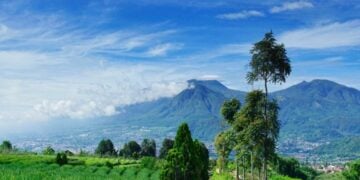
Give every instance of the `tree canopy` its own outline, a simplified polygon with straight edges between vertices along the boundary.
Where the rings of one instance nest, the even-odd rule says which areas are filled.
[[[4,140],[0,146],[0,152],[7,152],[12,151],[13,148],[11,142],[6,140],[5,141]]]
[[[113,144],[111,140],[109,139],[104,139],[100,141],[95,151],[95,154],[97,154],[101,156],[116,156],[116,152]]]
[[[238,100],[234,98],[230,100],[224,102],[221,108],[221,113],[227,123],[232,124],[234,120],[234,116],[237,111],[239,110],[241,105],[239,100]]]
[[[128,143],[124,144],[123,149],[120,150],[120,155],[125,157],[129,157],[136,158],[140,157],[141,151],[141,146],[135,141],[129,141]]]
[[[174,140],[165,138],[162,143],[162,146],[160,150],[159,158],[165,158],[170,150],[171,149],[173,148],[174,144]]]
[[[208,151],[204,144],[196,140],[194,142],[191,136],[191,133],[187,124],[185,122],[179,126],[175,139],[174,146],[168,153],[166,157],[166,161],[162,169],[161,175],[161,179],[176,179],[193,179],[197,180],[208,179],[208,164],[209,166],[208,157],[209,159]]]
[[[263,80],[265,84],[265,93],[267,97],[267,82],[276,83],[281,83],[286,81],[286,77],[290,75],[291,71],[290,60],[287,56],[286,50],[283,44],[277,44],[272,32],[268,32],[261,41],[255,43],[251,51],[252,56],[249,66],[250,64],[251,71],[247,75],[247,79],[250,84],[256,81]]]
[[[150,156],[155,157],[156,155],[156,145],[155,140],[151,139],[153,140],[148,139],[144,139],[142,143],[141,144],[141,156]]]

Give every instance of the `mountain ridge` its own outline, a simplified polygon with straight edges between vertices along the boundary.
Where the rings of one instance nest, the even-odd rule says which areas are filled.
[[[304,81],[300,83],[279,91],[271,92],[270,96],[278,101],[280,107],[279,118],[281,125],[279,151],[299,151],[291,146],[287,147],[284,142],[293,139],[315,143],[322,142],[333,141],[350,136],[356,136],[360,135],[360,91],[354,88],[349,87],[327,80],[318,80],[318,79],[308,82]],[[136,104],[125,108],[125,112],[115,118],[115,123],[121,122],[125,119],[128,124],[147,126],[163,126],[176,128],[182,122],[187,122],[196,138],[207,141],[212,141],[217,133],[221,130],[221,122],[222,118],[220,112],[221,106],[225,100],[233,98],[239,99],[241,103],[244,103],[246,92],[229,89],[217,80],[197,80],[193,79],[188,81],[188,87],[173,97],[163,98],[154,101]]]

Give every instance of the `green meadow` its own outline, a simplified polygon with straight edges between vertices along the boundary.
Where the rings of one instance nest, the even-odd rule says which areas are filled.
[[[136,160],[117,158],[83,157],[73,156],[68,158],[69,160],[67,164],[60,166],[55,161],[55,156],[41,155],[17,154],[0,154],[0,179],[8,180],[15,179],[89,179],[159,179],[159,170],[155,170],[144,167],[144,165],[140,160]]]

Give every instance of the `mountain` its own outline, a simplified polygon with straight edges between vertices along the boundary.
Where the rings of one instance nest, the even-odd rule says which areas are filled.
[[[284,136],[297,137],[301,137],[306,140],[313,141],[325,140],[331,138],[337,138],[353,134],[360,134],[360,94],[359,90],[347,87],[328,80],[314,80],[310,82],[304,82],[280,91],[272,93],[272,97],[278,100],[278,102],[281,108],[279,117],[282,123],[282,132]]]
[[[279,151],[293,152],[302,151],[310,147],[304,146],[304,142],[312,144],[308,146],[313,146],[330,141],[338,141],[349,136],[360,136],[360,91],[328,80],[314,80],[310,82],[303,82],[280,91],[271,93],[270,96],[278,101],[280,107],[279,118],[281,123],[280,142]],[[221,119],[220,110],[221,106],[225,100],[232,98],[238,98],[243,104],[246,92],[229,89],[218,81],[214,80],[188,80],[188,87],[177,95],[170,98],[162,98],[155,101],[132,105],[124,108],[124,112],[113,119],[112,123],[120,123],[125,122],[130,125],[153,126],[164,126],[176,128],[182,122],[187,122],[190,126],[194,136],[205,141],[212,141],[217,133],[220,131],[220,123]]]
[[[192,132],[199,138],[203,139],[212,140],[217,132],[220,130],[220,121],[221,117],[220,113],[220,109],[223,102],[228,99],[235,98],[243,100],[246,94],[245,92],[238,91],[229,89],[219,82],[215,80],[201,81],[192,79],[188,81],[188,87],[177,95],[171,98],[162,98],[155,101],[137,104],[125,108],[125,113],[123,113],[116,119],[126,119],[127,123],[136,125],[140,124],[146,126],[173,126],[174,128],[182,122],[187,122],[191,128]]]

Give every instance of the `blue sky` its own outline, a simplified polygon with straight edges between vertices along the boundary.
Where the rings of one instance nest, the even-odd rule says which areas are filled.
[[[272,30],[279,43],[284,43],[292,62],[293,70],[291,76],[285,84],[272,86],[271,90],[282,89],[305,80],[320,79],[327,79],[360,89],[360,23],[360,1],[321,0],[317,1],[305,0],[282,1],[278,0],[263,1],[211,0],[206,1],[184,0],[166,0],[72,1],[57,0],[39,1],[15,1],[0,1],[0,127],[10,129],[22,124],[37,122],[43,123],[56,118],[85,119],[96,117],[109,116],[119,113],[115,108],[138,102],[151,100],[164,96],[172,96],[186,88],[186,80],[194,78],[201,79],[216,79],[232,88],[244,90],[262,87],[256,84],[250,87],[245,80],[245,75],[248,70],[247,65],[250,59],[249,51],[253,43],[260,40],[266,32]]]

